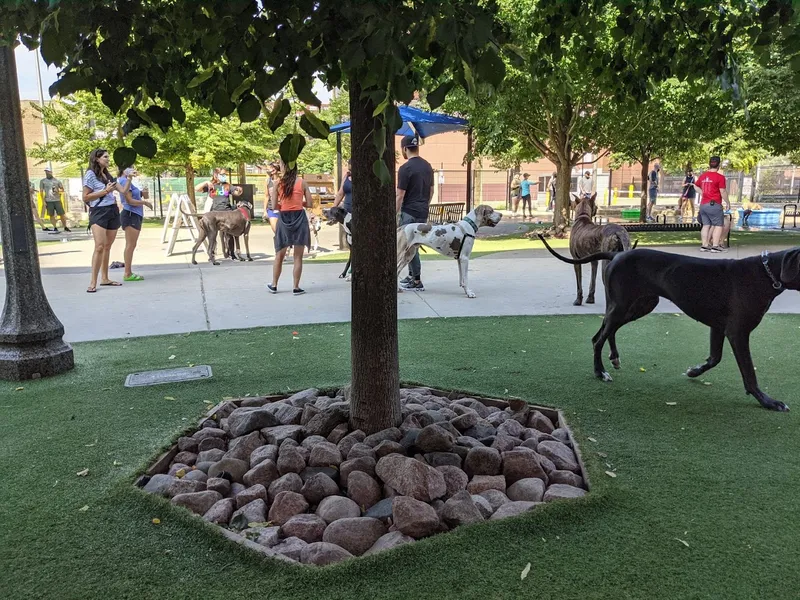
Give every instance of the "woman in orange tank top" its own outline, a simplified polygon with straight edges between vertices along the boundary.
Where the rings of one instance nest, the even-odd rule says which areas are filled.
[[[293,248],[294,263],[293,268],[293,295],[299,295],[306,292],[299,286],[302,273],[302,260],[305,249],[310,247],[310,237],[309,224],[305,211],[305,206],[311,206],[312,201],[309,189],[303,179],[297,176],[297,168],[291,169],[281,160],[279,164],[281,176],[277,183],[272,187],[273,204],[280,213],[274,240],[276,253],[273,269],[272,283],[267,285],[268,292],[277,293],[284,258],[289,247]]]

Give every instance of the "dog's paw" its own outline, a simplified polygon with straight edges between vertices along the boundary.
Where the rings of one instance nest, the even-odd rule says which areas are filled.
[[[247,259],[248,262],[253,262],[254,259],[252,257],[248,256]]]
[[[620,359],[618,358],[613,358],[609,357],[613,367],[618,370],[621,368]]]
[[[476,294],[471,290],[467,289],[469,290],[465,290],[466,296],[469,298],[476,298]]]
[[[244,257],[240,257],[239,256],[238,261],[243,262],[245,262],[245,258]]]
[[[581,306],[583,302],[582,299],[583,298],[577,298],[573,303],[574,306]]]
[[[192,264],[195,265],[197,265],[198,264],[196,260],[192,260]]]
[[[597,378],[604,382],[612,382],[613,380],[609,373],[605,371],[596,374]]]
[[[595,303],[595,299],[594,296],[589,296],[586,301],[586,304],[593,304]]]
[[[702,365],[698,365],[687,370],[686,375],[691,378],[695,378],[699,376],[705,372],[705,370]]]
[[[217,266],[219,266],[221,263],[217,261],[212,261],[212,265]]]
[[[347,282],[351,282],[352,281],[352,277],[349,273],[345,278],[345,279]]]
[[[397,291],[398,294],[403,293],[403,289],[399,287],[398,286]]]

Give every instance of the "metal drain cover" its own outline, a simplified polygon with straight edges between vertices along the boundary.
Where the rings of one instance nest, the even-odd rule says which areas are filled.
[[[135,387],[174,383],[211,378],[212,374],[211,366],[206,365],[197,365],[199,366],[167,369],[129,374],[126,378],[125,383],[125,387]]]

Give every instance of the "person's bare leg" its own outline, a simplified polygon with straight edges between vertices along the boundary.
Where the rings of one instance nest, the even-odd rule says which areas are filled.
[[[117,230],[104,230],[106,235],[106,242],[101,265],[101,283],[105,284],[110,282],[109,272],[109,264],[110,250],[116,238]]]
[[[300,282],[303,266],[303,257],[305,246],[299,245],[294,246],[293,284],[295,289],[300,287]]]
[[[49,218],[53,229],[57,229],[57,221],[55,212],[53,212],[53,213],[49,215]]]
[[[283,248],[276,253],[273,265],[273,275],[272,286],[277,289],[278,282],[282,272],[282,267],[284,258],[286,254],[288,248]]]
[[[125,231],[126,244],[124,252],[124,261],[125,265],[124,270],[124,277],[130,277],[132,274],[132,257],[137,244],[140,233],[140,231],[129,225],[124,231]]]
[[[67,215],[63,214],[59,216],[61,217],[60,218],[62,225],[65,229],[69,227],[68,226],[66,216]]]
[[[91,230],[94,241],[94,250],[92,256],[91,270],[90,289],[96,289],[97,285],[98,274],[100,270],[105,253],[106,237],[106,230],[97,225],[92,225]]]
[[[272,218],[269,218],[269,223],[271,228],[273,232],[274,235],[277,231],[277,227],[278,219],[274,217],[270,217]]]
[[[701,243],[703,247],[710,247],[710,240],[711,226],[707,225],[703,225],[701,229]]]
[[[722,235],[723,227],[719,226],[715,226],[711,228],[711,235],[713,242],[713,246],[719,247]]]

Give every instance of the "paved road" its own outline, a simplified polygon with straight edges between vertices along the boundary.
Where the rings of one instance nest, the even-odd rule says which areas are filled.
[[[92,242],[78,235],[68,242],[40,246],[43,280],[50,303],[65,326],[67,341],[79,341],[182,332],[290,324],[345,322],[350,320],[349,284],[338,278],[342,263],[323,264],[307,259],[302,282],[308,293],[296,298],[286,291],[271,296],[264,288],[272,272],[272,253],[260,251],[271,247],[271,234],[266,227],[256,228],[251,243],[257,261],[250,263],[224,262],[219,266],[189,264],[190,240],[180,241],[173,256],[166,258],[159,239],[160,230],[144,229],[137,256],[137,269],[147,280],[113,288],[100,288],[94,296],[85,293]],[[398,311],[401,319],[493,315],[588,314],[603,313],[602,284],[598,282],[598,305],[572,307],[575,290],[573,270],[538,249],[501,253],[474,259],[470,267],[470,283],[479,298],[466,299],[457,284],[457,266],[450,260],[422,261],[426,292],[398,294]],[[800,313],[800,295],[786,292],[775,301],[771,312]],[[721,257],[735,258],[758,253],[760,248],[735,249]],[[119,238],[112,252],[112,259],[121,259],[124,241]],[[664,312],[678,312],[675,306],[663,299],[656,310]],[[326,230],[322,244],[334,248],[332,229]],[[696,248],[670,248],[671,252],[695,254]],[[287,291],[290,283],[288,271],[281,282]],[[0,278],[0,293],[5,294],[5,278]],[[588,290],[588,268],[583,283]],[[118,280],[122,271],[112,271]]]

